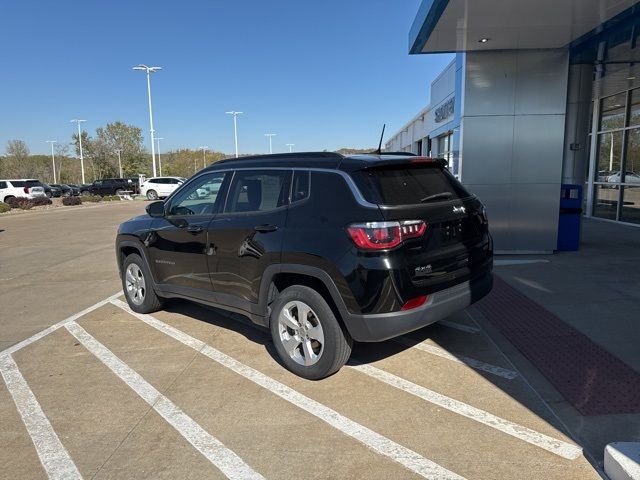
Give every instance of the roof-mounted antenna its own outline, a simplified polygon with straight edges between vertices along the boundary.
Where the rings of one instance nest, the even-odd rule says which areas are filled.
[[[380,138],[379,145],[376,151],[377,155],[381,155],[381,148],[386,124],[383,124],[382,132]]]

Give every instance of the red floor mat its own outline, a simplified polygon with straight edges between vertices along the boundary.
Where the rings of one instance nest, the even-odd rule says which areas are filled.
[[[491,322],[507,337],[582,415],[640,413],[640,374],[592,341],[586,336],[496,276],[493,291],[476,305]]]

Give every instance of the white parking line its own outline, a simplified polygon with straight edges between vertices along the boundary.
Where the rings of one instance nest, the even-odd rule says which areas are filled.
[[[480,332],[480,329],[475,327],[469,326],[459,323],[447,320],[440,320],[438,323],[445,326],[462,331],[475,334]]]
[[[214,465],[230,479],[263,479],[263,477],[248,466],[242,459],[207,432],[198,424],[127,365],[74,321],[65,324],[66,329],[88,350],[104,364],[133,390],[173,427],[192,445]]]
[[[0,354],[12,354],[21,349],[55,331],[67,323],[74,321],[83,316],[103,306],[112,300],[122,295],[122,291],[119,292],[112,295],[105,299],[100,301],[93,305],[43,330],[20,342],[0,352]]]
[[[59,439],[30,388],[18,368],[16,363],[10,355],[3,352],[0,356],[0,372],[11,395],[18,411],[35,447],[45,472],[50,479],[81,479],[82,477],[73,461]]]
[[[464,478],[407,448],[402,446],[358,423],[340,414],[334,410],[316,401],[256,370],[232,358],[201,341],[169,325],[150,315],[133,312],[125,302],[115,299],[110,302],[128,312],[152,327],[201,353],[245,378],[277,395],[283,399],[315,416],[345,434],[357,440],[378,453],[391,459],[424,478],[453,479],[459,480]]]
[[[349,367],[369,376],[457,414],[461,415],[553,453],[561,457],[572,460],[580,456],[582,452],[581,448],[561,440],[556,439],[501,418],[482,410],[446,396],[416,384],[397,376],[367,364],[357,364]]]
[[[500,367],[458,354],[454,355],[443,349],[429,344],[425,342],[416,343],[405,337],[399,337],[393,340],[403,345],[423,351],[461,364],[465,364],[475,369],[483,371],[511,380],[518,376],[517,372]]]

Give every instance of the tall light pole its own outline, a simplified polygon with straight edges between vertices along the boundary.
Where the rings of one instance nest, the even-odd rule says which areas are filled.
[[[160,144],[160,140],[162,140],[165,138],[161,137],[156,137],[157,146],[158,154],[158,159],[159,175],[162,176],[162,165],[161,161]]]
[[[87,121],[83,119],[74,119],[69,122],[73,123],[77,123],[78,129],[79,151],[80,151],[81,173],[81,183],[85,184],[85,177],[83,157],[82,140],[81,132],[81,128],[80,123]]]
[[[237,126],[237,115],[241,114],[244,112],[234,111],[227,111],[229,112],[225,112],[225,113],[233,116],[234,125],[234,129],[235,151],[235,157],[238,158],[238,147]]]
[[[293,152],[292,151],[292,147],[296,145],[294,144],[290,143],[285,145],[289,147],[289,153]]]
[[[116,152],[118,156],[119,174],[119,178],[123,178],[123,173],[121,161],[121,149],[116,149],[115,152]]]
[[[207,167],[206,166],[206,152],[209,147],[207,146],[201,146],[198,148],[202,149],[203,153],[203,168]]]
[[[270,138],[269,139],[269,153],[271,154],[273,153],[272,148],[272,137],[277,135],[278,134],[271,133],[267,133],[263,135]]]
[[[50,143],[51,147],[52,164],[53,172],[53,183],[55,184],[57,183],[56,170],[55,162],[54,145],[57,141],[55,140],[50,140],[45,142]]]
[[[153,174],[154,178],[157,174],[156,171],[155,148],[154,134],[153,119],[152,109],[151,94],[150,79],[150,75],[162,69],[162,67],[149,67],[143,64],[133,67],[133,70],[145,71],[147,75],[148,104],[149,108],[150,127],[151,143],[152,154]]]

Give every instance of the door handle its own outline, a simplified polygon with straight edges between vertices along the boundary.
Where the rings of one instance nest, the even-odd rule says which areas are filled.
[[[259,225],[254,227],[254,230],[258,232],[264,233],[276,231],[279,227],[277,225],[269,224],[262,224],[264,225]]]
[[[204,230],[202,226],[198,225],[190,225],[187,227],[187,231],[194,234],[202,232]]]

